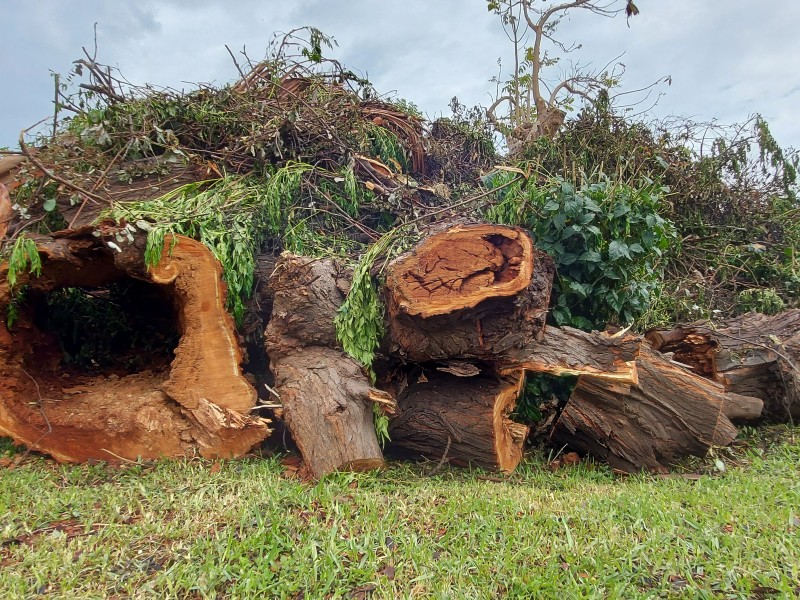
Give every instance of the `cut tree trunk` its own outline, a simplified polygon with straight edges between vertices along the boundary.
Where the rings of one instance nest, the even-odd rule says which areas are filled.
[[[520,228],[481,224],[455,226],[427,237],[415,250],[399,258],[388,267],[386,290],[391,353],[415,362],[456,358],[491,358],[507,349],[526,345],[542,337],[555,268],[552,261],[545,253],[534,250],[531,238]]]
[[[636,362],[642,341],[641,337],[626,333],[612,335],[602,332],[586,332],[568,327],[548,327],[544,336],[541,340],[519,348],[511,348],[496,357],[495,363],[501,372],[514,371],[521,369],[531,372],[546,373],[558,376],[567,375],[589,375],[595,378],[623,383],[637,383]]]
[[[580,376],[577,385],[554,427],[551,438],[554,443],[566,445],[605,461],[615,468],[625,472],[644,470],[662,471],[681,457],[688,455],[704,456],[712,446],[727,446],[735,438],[736,430],[727,415],[760,410],[761,400],[726,394],[720,386],[692,373],[644,345],[636,361],[638,383],[630,385],[612,382],[588,375]]]
[[[528,427],[510,420],[509,415],[514,408],[524,380],[522,371],[505,377],[482,375],[474,377],[461,377],[449,374],[433,372],[411,384],[398,398],[398,412],[390,421],[389,431],[391,448],[405,455],[449,463],[460,466],[475,465],[491,470],[513,471],[522,458],[524,441],[528,433]]]
[[[359,364],[345,354],[337,342],[334,318],[344,299],[349,280],[332,259],[317,260],[284,253],[279,259],[270,283],[274,295],[272,316],[266,331],[266,348],[270,358],[270,366],[275,376],[275,390],[283,406],[284,419],[312,476],[316,478],[337,470],[364,470],[382,467],[383,459],[373,421],[373,402],[392,404],[389,394],[373,388]]]
[[[255,404],[255,392],[239,371],[240,356],[230,318],[224,308],[225,290],[219,265],[204,245],[180,236],[169,254],[172,240],[167,240],[162,263],[148,274],[142,259],[141,243],[123,247],[122,253],[113,250],[89,229],[64,234],[58,239],[37,237],[37,245],[42,263],[41,277],[21,274],[19,284],[28,284],[28,296],[47,293],[63,287],[99,288],[132,276],[161,286],[173,303],[179,322],[180,339],[172,367],[161,373],[147,371],[131,374],[63,372],[58,341],[38,327],[23,305],[18,323],[11,328],[0,324],[0,433],[64,462],[190,456],[233,457],[242,455],[269,435],[268,421],[248,414]],[[13,297],[6,281],[7,265],[0,266],[0,308],[4,310]]]
[[[756,396],[764,401],[764,416],[777,421],[800,420],[800,309],[793,309],[773,316],[751,313],[727,320],[715,326],[707,322],[699,322],[679,326],[669,330],[652,330],[645,335],[659,352],[671,353],[676,361],[685,364],[695,372],[722,384],[727,391],[747,396]]]

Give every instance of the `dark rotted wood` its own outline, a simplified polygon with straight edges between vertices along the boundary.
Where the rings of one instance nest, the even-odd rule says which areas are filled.
[[[688,366],[695,372],[721,383],[728,392],[761,398],[764,402],[764,416],[780,421],[800,419],[800,309],[792,309],[773,316],[751,313],[723,321],[715,325],[705,321],[679,326],[669,330],[652,330],[645,335],[659,352],[672,353],[674,360]]]
[[[61,376],[61,352],[56,339],[39,329],[31,315],[22,307],[19,321],[12,327],[0,324],[0,433],[34,449],[51,454],[59,461],[76,462],[93,459],[110,461],[182,456],[233,457],[242,455],[269,435],[268,421],[250,414],[257,396],[239,369],[241,359],[231,320],[224,307],[226,290],[221,278],[221,267],[204,245],[184,237],[170,251],[165,250],[161,263],[148,272],[144,267],[140,246],[122,244],[121,252],[108,247],[102,229],[98,238],[89,229],[64,233],[59,239],[35,237],[42,265],[41,277],[23,274],[18,284],[28,284],[30,293],[45,293],[65,286],[95,288],[132,276],[151,282],[174,304],[181,334],[175,359],[165,373],[141,372],[120,377],[102,373],[73,373],[68,380]],[[8,265],[0,265],[0,309],[3,313],[12,296],[6,280]]]
[[[373,422],[373,402],[392,402],[388,394],[372,388],[368,378],[359,365],[342,351],[336,339],[334,318],[345,297],[342,288],[346,284],[342,271],[332,259],[317,260],[284,253],[277,262],[270,283],[273,294],[273,312],[265,334],[265,343],[286,423],[312,475],[317,478],[337,470],[362,470],[382,467],[383,461]]]
[[[408,255],[389,266],[387,280],[388,327],[391,353],[416,362],[454,358],[492,358],[507,349],[528,344],[541,339],[555,271],[552,260],[545,254],[531,248],[529,236],[518,229],[495,226],[461,226],[430,236],[414,254]],[[440,282],[448,275],[452,278],[446,283]],[[437,244],[429,240],[441,238]]]
[[[615,468],[627,472],[643,470],[663,471],[681,457],[688,455],[704,456],[712,446],[727,446],[736,437],[736,430],[725,412],[734,410],[731,406],[741,402],[743,397],[731,398],[717,385],[677,365],[644,344],[636,361],[638,383],[627,385],[584,375],[580,377],[577,385],[554,427],[551,438],[555,444],[568,446],[607,462]],[[758,405],[758,399],[751,399],[751,403]]]
[[[541,340],[519,348],[511,348],[495,357],[495,363],[502,372],[522,369],[532,372],[548,373],[554,375],[588,375],[610,381],[633,383],[637,381],[635,361],[639,353],[642,341],[641,337],[628,333],[613,335],[602,332],[586,332],[568,327],[560,328],[549,326]]]
[[[417,458],[423,457],[432,460],[443,460],[459,466],[476,465],[491,470],[512,471],[520,461],[523,453],[523,445],[529,429],[525,426],[511,421],[508,416],[514,407],[522,385],[524,375],[520,372],[504,377],[481,375],[474,377],[461,377],[439,372],[431,372],[410,385],[399,397],[397,414],[390,422],[390,446],[393,450]]]

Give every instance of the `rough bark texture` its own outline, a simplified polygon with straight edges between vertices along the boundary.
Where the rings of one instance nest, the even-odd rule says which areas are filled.
[[[725,321],[715,326],[705,321],[679,326],[670,330],[653,330],[645,335],[658,351],[673,354],[674,360],[687,365],[695,372],[721,383],[728,392],[761,398],[764,402],[764,415],[775,420],[800,419],[800,309],[793,309],[774,316],[751,313]]]
[[[507,418],[516,403],[525,376],[520,372],[501,378],[492,376],[460,377],[449,374],[433,372],[409,386],[398,398],[398,413],[390,422],[391,448],[413,457],[448,462],[460,466],[475,465],[491,470],[512,471],[522,458],[524,441],[528,433],[528,428]]]
[[[239,372],[239,357],[230,319],[224,309],[224,286],[220,281],[218,264],[203,246],[184,237],[154,272],[156,284],[162,285],[174,302],[181,328],[178,357],[166,373],[141,372],[121,376],[114,374],[63,373],[60,350],[54,337],[39,330],[24,309],[18,322],[11,330],[0,324],[0,432],[34,449],[48,453],[60,461],[77,462],[92,459],[108,460],[186,456],[238,457],[269,435],[268,421],[248,415],[255,401],[254,391]],[[23,276],[20,283],[29,283],[29,293],[44,293],[66,286],[94,288],[131,276],[148,279],[138,246],[126,247],[126,252],[118,253],[84,230],[58,239],[37,239],[43,265],[41,277]],[[7,265],[0,268],[0,304],[4,309],[11,298],[5,279]],[[234,345],[221,353],[220,348],[223,344]]]
[[[270,283],[274,295],[272,316],[266,332],[266,346],[287,425],[312,475],[317,478],[336,470],[362,470],[382,467],[383,459],[374,428],[372,401],[389,401],[388,395],[372,388],[361,367],[341,350],[338,344],[333,319],[344,298],[342,287],[348,284],[333,260],[316,260],[284,253],[278,261]]]
[[[555,270],[552,260],[544,253],[534,250],[529,236],[519,229],[496,226],[461,226],[430,236],[412,253],[402,257],[389,266],[387,278],[387,302],[391,352],[411,361],[420,362],[453,358],[490,358],[507,349],[528,344],[541,338]]]
[[[553,429],[552,440],[557,444],[564,444],[594,456],[625,472],[634,472],[642,469],[660,471],[665,469],[681,456],[690,455],[704,456],[712,446],[726,446],[735,438],[736,430],[725,413],[729,397],[720,387],[675,364],[662,355],[643,345],[636,363],[639,383],[633,385],[611,382],[585,375],[580,377],[578,384]]]
[[[514,348],[507,350],[497,357],[496,362],[502,372],[522,369],[532,372],[548,373],[554,375],[590,375],[596,378],[624,383],[637,383],[636,361],[642,341],[640,337],[631,334],[611,335],[599,332],[588,333],[568,327],[548,327],[542,339],[521,348]]]

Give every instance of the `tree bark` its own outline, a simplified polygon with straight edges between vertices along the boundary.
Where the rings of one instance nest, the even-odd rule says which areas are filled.
[[[597,379],[633,384],[637,383],[636,359],[639,354],[642,338],[632,334],[611,335],[601,332],[586,332],[568,327],[548,327],[542,339],[520,348],[512,348],[505,351],[497,357],[495,362],[502,373],[519,369],[532,372],[547,373],[558,376],[565,375],[589,375]]]
[[[490,470],[513,471],[522,458],[524,441],[528,433],[527,426],[511,421],[508,416],[514,408],[525,376],[520,372],[504,377],[485,375],[473,377],[460,377],[443,373],[432,372],[409,386],[399,397],[397,415],[391,419],[389,430],[392,449],[409,456],[447,462],[459,466],[476,465]]]
[[[456,358],[491,358],[507,349],[531,343],[542,335],[555,270],[551,259],[544,253],[534,250],[530,237],[522,229],[492,225],[461,225],[429,236],[414,251],[399,258],[389,266],[386,288],[391,353],[415,362]]]
[[[712,446],[726,446],[735,438],[736,430],[725,412],[742,412],[743,396],[732,397],[719,386],[688,371],[644,345],[636,361],[639,383],[628,385],[607,381],[586,375],[580,377],[577,385],[554,427],[551,438],[554,443],[566,445],[605,461],[615,468],[628,473],[643,470],[663,471],[680,457],[688,455],[704,456]],[[750,398],[749,406],[758,408],[759,399]]]
[[[800,419],[800,309],[794,309],[772,316],[750,313],[724,321],[716,326],[704,321],[676,327],[670,330],[652,330],[645,335],[659,352],[672,353],[675,361],[685,364],[695,372],[722,384],[727,391],[741,395],[758,397],[764,401],[764,416],[777,421]]]
[[[204,245],[181,236],[169,256],[171,240],[167,240],[162,263],[148,274],[143,264],[140,245],[126,246],[118,253],[87,229],[57,239],[36,238],[43,269],[40,277],[23,274],[19,284],[28,283],[29,292],[46,293],[65,286],[95,288],[132,276],[162,285],[176,306],[181,337],[175,359],[167,373],[140,372],[126,375],[82,373],[68,379],[61,376],[61,352],[53,336],[41,331],[23,308],[19,323],[10,329],[4,323],[0,328],[0,433],[64,462],[190,456],[233,457],[242,455],[269,434],[268,421],[248,414],[255,404],[255,393],[239,370],[240,357],[231,321],[224,308],[225,290],[219,265]],[[6,281],[7,265],[0,266],[0,307],[5,308],[12,298]]]
[[[312,475],[316,478],[337,470],[362,470],[382,467],[383,459],[373,421],[373,401],[389,405],[392,401],[389,395],[371,387],[367,376],[359,365],[342,351],[336,339],[334,316],[344,300],[343,286],[348,286],[348,278],[332,259],[316,260],[284,253],[278,261],[270,283],[274,295],[272,316],[266,331],[266,346],[275,380],[275,389],[282,403],[285,421]]]

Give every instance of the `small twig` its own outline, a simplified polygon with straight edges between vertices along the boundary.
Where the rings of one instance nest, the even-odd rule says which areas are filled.
[[[31,379],[36,389],[37,397],[38,395],[37,405],[47,426],[47,431],[44,433],[35,441],[29,446],[18,462],[22,462],[39,443],[44,438],[52,433],[52,426],[44,410],[44,405],[43,407],[44,400],[41,394],[40,387],[38,383],[31,374],[20,365],[20,370]]]
[[[60,76],[57,72],[54,76],[55,89],[54,102],[54,113],[53,118],[52,137],[55,138],[57,133],[57,129],[59,109],[59,97],[60,93],[59,89],[60,81]]]
[[[118,151],[109,164],[92,187],[91,192],[96,191],[106,177],[112,167],[123,153],[130,147],[132,140]],[[68,225],[68,229],[72,229],[75,223],[81,214],[88,201],[86,197],[78,209],[74,217],[73,217]],[[108,204],[111,204],[110,199]]]
[[[225,47],[230,55],[235,66],[240,75],[242,81],[244,82],[245,86],[249,92],[250,86],[249,81],[247,81],[246,77],[235,57],[228,45],[226,43]]]
[[[122,457],[109,450],[105,448],[101,448],[101,450],[107,453],[121,461],[131,464],[138,464],[137,461],[136,461]]]
[[[279,393],[265,383],[263,384],[267,391],[269,392],[273,395],[279,400],[281,400],[281,397]]]
[[[436,211],[431,212],[404,223],[399,226],[408,226],[437,215],[468,204],[474,201],[490,195],[516,182],[523,177],[518,175],[517,177],[497,187],[491,189],[448,206]]]
[[[427,474],[428,476],[432,476],[438,473],[443,467],[447,460],[448,455],[451,445],[452,438],[448,435],[446,446],[442,456],[437,463]]]

